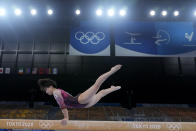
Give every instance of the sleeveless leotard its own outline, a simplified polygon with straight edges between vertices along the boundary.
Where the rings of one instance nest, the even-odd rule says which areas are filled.
[[[72,95],[65,91],[61,89],[59,89],[61,92],[61,94],[63,98],[63,100],[59,99],[56,99],[58,98],[54,96],[54,97],[61,109],[66,108],[83,108],[88,104],[81,104],[78,102],[78,98],[81,93],[80,92],[77,96],[73,97]]]

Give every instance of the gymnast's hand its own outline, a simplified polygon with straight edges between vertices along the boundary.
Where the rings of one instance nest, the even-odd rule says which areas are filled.
[[[123,66],[119,64],[111,68],[111,71],[115,72],[119,70],[119,69]]]
[[[68,120],[64,118],[64,119],[61,120],[61,124],[65,126],[66,125],[67,125]]]

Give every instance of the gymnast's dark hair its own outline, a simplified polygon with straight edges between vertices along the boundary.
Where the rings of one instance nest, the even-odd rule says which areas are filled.
[[[43,91],[47,88],[49,88],[49,86],[53,86],[55,89],[57,86],[56,82],[48,78],[44,78],[46,79],[39,79],[38,81],[38,85],[39,85],[41,90]]]

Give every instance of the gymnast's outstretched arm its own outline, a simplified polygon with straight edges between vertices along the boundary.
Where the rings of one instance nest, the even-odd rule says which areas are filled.
[[[61,124],[66,125],[68,120],[69,120],[69,116],[68,111],[65,105],[64,100],[62,96],[60,91],[59,90],[55,90],[53,94],[55,99],[60,107],[62,112],[64,116],[64,118],[61,122]]]
[[[67,108],[63,108],[65,109],[62,109],[62,112],[64,116],[64,118],[65,119],[61,120],[61,124],[64,125],[66,125],[68,120],[69,120],[69,117]]]

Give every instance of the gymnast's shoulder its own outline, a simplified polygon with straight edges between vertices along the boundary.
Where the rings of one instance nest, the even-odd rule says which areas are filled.
[[[54,97],[55,96],[57,96],[61,95],[61,90],[59,89],[55,89],[53,92]]]

